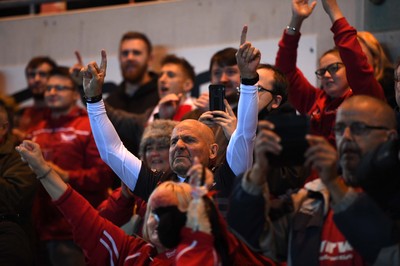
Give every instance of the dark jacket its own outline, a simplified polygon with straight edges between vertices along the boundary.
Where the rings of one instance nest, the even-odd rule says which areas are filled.
[[[110,91],[110,93],[105,102],[114,108],[123,110],[132,113],[140,114],[144,113],[147,109],[155,107],[158,103],[160,99],[158,94],[157,87],[157,82],[158,78],[155,73],[150,72],[151,77],[151,81],[139,87],[137,91],[131,96],[130,96],[125,93],[125,82],[123,82],[118,86]]]

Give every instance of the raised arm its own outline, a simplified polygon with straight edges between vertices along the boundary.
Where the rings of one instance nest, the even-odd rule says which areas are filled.
[[[300,29],[304,20],[310,16],[314,9],[316,5],[316,1],[313,1],[310,5],[308,0],[293,0],[292,3],[292,16],[289,24],[287,28],[286,33],[289,35],[294,35],[298,33],[296,32],[300,32]]]
[[[279,49],[276,57],[275,64],[287,77],[290,85],[288,89],[288,97],[291,104],[300,112],[304,114],[307,114],[314,104],[318,93],[321,93],[320,89],[315,87],[307,80],[303,74],[297,67],[297,50],[299,42],[301,36],[300,31],[303,21],[311,15],[316,5],[314,0],[310,5],[308,0],[292,0],[292,15],[289,23],[284,31],[283,35],[279,43]]]
[[[105,265],[111,263],[118,266],[118,261],[124,259],[129,256],[134,260],[139,260],[145,256],[130,256],[137,253],[139,249],[144,253],[147,252],[140,249],[148,243],[140,239],[136,239],[128,236],[119,228],[100,216],[96,210],[80,195],[67,185],[53,169],[49,167],[42,155],[39,145],[31,141],[26,140],[15,149],[20,153],[22,160],[27,161],[29,165],[36,175],[50,196],[71,225],[73,229],[74,239],[79,246],[84,250],[90,264],[97,265]]]
[[[344,17],[341,10],[338,5],[336,0],[322,0],[322,4],[325,11],[327,13],[331,20],[332,24],[339,19]]]
[[[258,107],[258,95],[256,85],[258,81],[257,67],[260,63],[261,55],[260,51],[249,42],[246,41],[248,27],[244,26],[242,31],[239,50],[236,55],[236,58],[240,72],[241,77],[240,94],[238,106],[238,112],[237,125],[236,129],[232,135],[227,148],[227,153],[226,155],[227,161],[233,172],[237,176],[250,168],[253,162],[253,158],[254,140],[256,135]]]
[[[368,60],[361,47],[357,37],[357,32],[355,28],[349,25],[349,24],[343,15],[336,0],[321,0],[325,11],[330,18],[333,24],[331,30],[334,34],[334,38],[335,44],[339,51],[342,60],[346,68],[346,74],[348,83],[354,94],[364,94],[384,100],[385,100],[383,89],[375,77],[373,67],[368,62]]]
[[[134,190],[142,164],[140,160],[126,149],[112,124],[107,116],[102,97],[102,87],[106,73],[107,61],[106,52],[102,49],[101,56],[101,63],[99,68],[96,62],[92,62],[83,70],[83,81],[85,96],[87,104],[87,108],[91,126],[95,141],[101,157],[114,171],[131,190]]]

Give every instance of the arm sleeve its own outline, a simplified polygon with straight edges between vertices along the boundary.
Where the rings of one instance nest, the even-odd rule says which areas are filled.
[[[127,199],[121,192],[121,188],[116,188],[110,196],[97,207],[99,214],[103,217],[107,219],[117,226],[121,226],[128,222],[133,214],[133,210],[135,202],[134,198]]]
[[[350,243],[361,255],[365,259],[371,264],[375,262],[382,251],[389,247],[397,245],[397,254],[400,241],[399,226],[385,214],[381,208],[366,194],[362,192],[355,192],[351,189],[341,201],[333,206],[334,214],[334,221],[336,225]],[[392,263],[387,262],[379,265],[389,265]],[[374,241],[365,241],[366,239],[372,240]]]
[[[181,231],[181,240],[177,248],[177,254],[176,258],[175,265],[179,266],[194,265],[211,266],[218,265],[218,256],[214,248],[214,239],[212,235],[199,231],[194,231],[190,228],[184,227]]]
[[[80,194],[76,192],[69,186],[67,191],[57,200],[54,203],[71,225],[75,242],[84,250],[86,256],[89,260],[89,265],[122,265],[123,260],[129,254],[137,254],[137,261],[141,256],[140,252],[142,247],[148,243],[138,238],[134,238],[127,235],[118,227],[114,225],[109,221],[101,217],[98,213]]]
[[[345,18],[341,18],[333,23],[331,30],[334,34],[335,45],[338,47],[341,59],[346,67],[346,72],[348,83],[354,94],[364,94],[384,100],[385,98],[383,90],[381,86],[374,76],[374,70],[369,64],[366,55],[364,54],[357,38],[357,32],[354,28],[350,26]]]
[[[137,155],[141,138],[146,122],[150,110],[142,114],[136,114],[127,112],[122,110],[116,109],[107,104],[105,105],[106,109],[107,115],[113,125],[125,147],[131,152],[136,155]]]
[[[308,81],[300,70],[296,67],[298,43],[301,35],[289,35],[284,32],[279,44],[279,48],[276,56],[275,65],[285,74],[289,81],[288,96],[289,101],[294,107],[296,109],[303,114],[307,114],[314,104],[318,96],[322,91],[314,86]]]
[[[256,132],[258,119],[257,115],[258,113],[258,101],[257,86],[251,86],[241,85],[238,107],[238,112],[237,127],[232,135],[227,147],[226,159],[233,172],[236,176],[248,170],[253,165],[253,159],[254,141],[256,136]]]
[[[113,170],[128,187],[132,190],[135,188],[142,163],[138,158],[127,150],[123,144],[112,124],[107,116],[105,109],[103,100],[97,103],[88,104],[87,108],[91,126],[95,141],[101,157]]]

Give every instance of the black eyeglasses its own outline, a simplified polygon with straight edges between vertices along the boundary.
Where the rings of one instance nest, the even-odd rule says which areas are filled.
[[[42,78],[47,78],[49,74],[48,72],[42,71],[28,71],[27,76],[30,78],[35,78],[36,75],[38,75]]]
[[[349,125],[347,125],[343,123],[338,123],[334,126],[334,130],[335,134],[340,136],[343,135],[346,128],[349,127],[350,129],[351,134],[356,136],[360,136],[368,134],[371,130],[389,130],[389,128],[382,126],[373,126],[360,122],[354,122]]]
[[[336,73],[340,68],[340,65],[344,65],[344,64],[340,62],[337,62],[329,65],[325,68],[321,68],[315,71],[316,76],[320,79],[322,79],[327,71],[328,71],[330,75],[332,75]]]
[[[57,92],[69,90],[74,90],[74,88],[72,87],[60,85],[47,85],[46,88],[47,91],[49,92],[54,88]]]
[[[273,95],[275,95],[275,92],[272,90],[261,87],[263,86],[257,85],[257,88],[258,92],[262,92],[265,91],[271,93]]]

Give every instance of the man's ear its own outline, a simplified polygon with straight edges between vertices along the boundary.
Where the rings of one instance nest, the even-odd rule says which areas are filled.
[[[194,87],[194,83],[191,79],[187,78],[184,82],[183,85],[183,89],[185,93],[186,93],[190,92],[193,88]]]
[[[210,145],[210,152],[209,159],[212,160],[216,159],[218,151],[219,148],[217,143],[214,143]]]
[[[282,101],[282,97],[281,95],[278,95],[274,96],[272,101],[271,108],[274,109],[278,108],[280,105]]]

